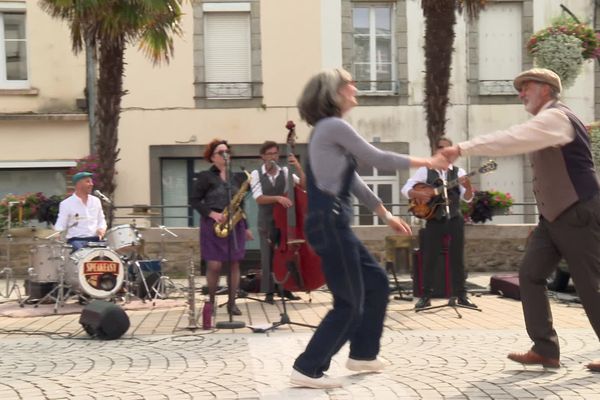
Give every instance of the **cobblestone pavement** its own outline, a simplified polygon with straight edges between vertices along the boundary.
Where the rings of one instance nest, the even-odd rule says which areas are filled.
[[[508,350],[525,348],[528,344],[521,333],[501,331],[427,331],[393,332],[388,330],[385,334],[381,357],[388,365],[384,373],[376,374],[354,374],[343,368],[348,349],[344,349],[335,357],[330,373],[343,378],[344,388],[326,391],[296,388],[288,386],[288,377],[293,360],[311,336],[307,333],[276,332],[268,336],[250,334],[154,336],[105,342],[85,339],[14,338],[1,340],[0,399],[211,399],[438,399],[600,399],[600,376],[586,371],[583,365],[593,355],[600,356],[595,336],[590,332],[572,330],[562,333],[563,360],[561,369],[551,371],[538,367],[523,367],[504,358]]]
[[[580,306],[569,302],[553,302],[553,309],[562,349],[561,368],[556,370],[522,366],[506,359],[507,352],[525,350],[531,345],[523,327],[520,302],[487,295],[474,299],[484,312],[463,311],[461,319],[449,308],[419,313],[412,312],[413,303],[391,300],[380,356],[388,366],[382,374],[355,374],[343,367],[349,350],[343,347],[332,364],[329,374],[343,378],[344,388],[325,391],[290,387],[287,381],[294,359],[303,349],[311,335],[311,329],[295,326],[284,326],[269,334],[249,333],[248,329],[210,332],[181,330],[187,323],[187,309],[179,307],[128,312],[132,326],[125,336],[115,341],[101,341],[88,338],[77,323],[79,314],[24,318],[0,317],[0,400],[75,399],[364,399],[600,399],[600,375],[587,371],[583,364],[600,357],[600,346]],[[289,307],[292,320],[309,323],[317,323],[331,304],[327,293],[315,293],[311,301],[298,302]],[[280,308],[242,299],[240,303],[246,322],[256,324],[277,321]]]

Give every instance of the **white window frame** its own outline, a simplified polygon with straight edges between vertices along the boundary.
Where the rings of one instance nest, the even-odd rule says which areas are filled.
[[[26,89],[30,88],[30,83],[29,79],[30,75],[29,62],[29,47],[27,37],[27,29],[26,32],[25,42],[26,54],[26,67],[28,80],[8,80],[6,77],[6,56],[4,30],[4,13],[16,13],[23,14],[26,18],[26,6],[24,2],[0,2],[0,83],[0,89]]]
[[[505,77],[492,77],[492,79],[485,80],[479,79],[479,95],[484,96],[496,96],[515,95],[515,91],[512,78],[508,79]],[[523,3],[517,1],[513,2],[508,1],[506,2],[490,2],[487,7],[487,10],[483,10],[482,13],[488,13],[496,7],[514,7],[518,12],[518,21],[520,28],[519,37],[522,37],[523,31],[522,21],[523,7]],[[518,40],[517,52],[516,54],[517,62],[515,66],[514,73],[508,75],[513,76],[522,70],[522,65],[521,40]],[[480,18],[478,22],[479,26],[478,31],[478,49],[483,47],[481,43],[483,33],[481,27],[485,24]],[[480,58],[478,61],[478,74],[480,77],[484,75],[482,70],[483,64]],[[480,57],[482,56],[480,50]]]
[[[226,13],[247,14],[248,22],[248,54],[250,65],[248,65],[249,78],[247,82],[226,82],[212,83],[206,80],[206,95],[207,99],[229,100],[252,99],[252,50],[251,37],[252,33],[251,26],[251,13],[250,3],[203,3],[204,19],[204,40],[206,41],[209,36],[207,19],[213,13]],[[207,46],[205,41],[204,49],[206,58],[206,52]],[[205,57],[205,69],[208,68]]]
[[[372,186],[372,190],[376,195],[378,192],[377,187],[380,185],[391,185],[392,201],[395,205],[388,208],[395,216],[400,214],[400,191],[401,188],[399,179],[400,179],[398,170],[395,175],[378,175],[378,171],[377,168],[373,167],[373,175],[361,175],[361,177],[366,184]],[[382,225],[386,223],[380,224],[379,219],[377,215],[373,214],[371,224],[360,224],[360,216],[358,215],[360,211],[359,203],[358,199],[353,196],[353,210],[354,216],[353,221],[353,225],[359,226]]]
[[[358,3],[354,4],[352,10],[356,8],[369,8],[369,46],[370,52],[369,56],[370,90],[359,90],[359,94],[372,94],[374,93],[387,95],[398,91],[395,83],[397,80],[396,57],[396,43],[395,39],[396,33],[395,21],[396,3],[389,3],[383,2],[378,4]],[[391,50],[390,59],[391,75],[390,90],[377,90],[377,54],[376,50],[377,38],[376,27],[375,8],[380,8],[384,6],[389,7],[390,13],[390,41]],[[353,25],[352,41],[356,37]],[[352,61],[352,66],[356,65],[355,61]]]

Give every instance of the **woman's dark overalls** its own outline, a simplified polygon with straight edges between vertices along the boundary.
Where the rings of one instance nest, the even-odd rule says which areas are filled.
[[[309,163],[307,168],[308,212],[305,223],[305,232],[307,240],[321,258],[323,271],[328,286],[333,296],[333,309],[328,312],[316,330],[305,350],[295,361],[294,368],[307,376],[319,379],[329,367],[331,359],[349,339],[350,343],[350,357],[359,360],[374,360],[379,352],[384,319],[389,296],[389,285],[387,276],[383,268],[378,264],[352,231],[350,224],[353,215],[351,202],[350,189],[354,177],[356,162],[350,157],[350,165],[342,176],[343,184],[337,197],[320,190],[317,186]]]

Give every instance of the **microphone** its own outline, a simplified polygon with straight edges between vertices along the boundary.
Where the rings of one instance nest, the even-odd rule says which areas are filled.
[[[93,193],[94,195],[98,197],[102,200],[109,204],[112,204],[112,201],[106,196],[98,190],[94,190]]]
[[[228,161],[230,157],[230,153],[227,151],[224,151],[220,152],[221,155],[225,161]]]
[[[265,170],[268,172],[272,171],[276,166],[277,165],[276,161],[272,160],[270,160],[266,163],[265,168]]]

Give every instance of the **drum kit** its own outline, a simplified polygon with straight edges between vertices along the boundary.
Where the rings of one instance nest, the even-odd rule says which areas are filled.
[[[128,224],[115,226],[107,231],[103,241],[90,243],[75,252],[72,246],[60,240],[58,232],[35,228],[13,228],[7,230],[7,267],[0,271],[6,277],[6,290],[4,294],[0,287],[0,296],[9,297],[16,291],[20,305],[32,304],[36,307],[40,304],[54,303],[54,312],[72,296],[78,296],[79,302],[86,302],[90,299],[112,300],[121,297],[128,303],[133,295],[144,301],[167,297],[171,285],[175,286],[170,279],[162,274],[162,263],[168,261],[164,257],[164,235],[167,233],[175,237],[176,235],[163,226],[160,227],[161,233],[160,260],[149,260],[143,257],[144,241],[140,232],[145,229]],[[25,287],[28,298],[23,300],[10,267],[10,248],[12,239],[17,236],[33,238],[34,242],[29,251],[30,264]]]

